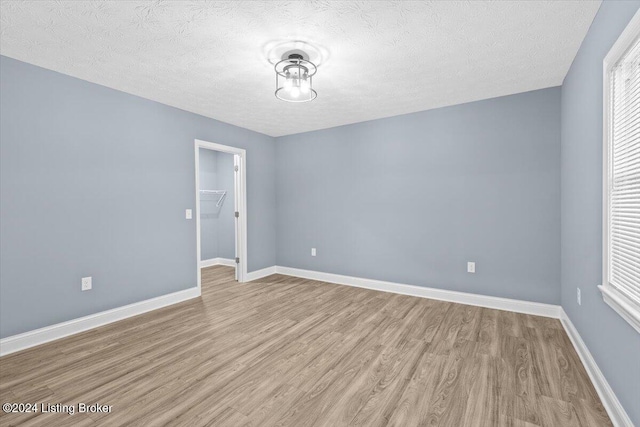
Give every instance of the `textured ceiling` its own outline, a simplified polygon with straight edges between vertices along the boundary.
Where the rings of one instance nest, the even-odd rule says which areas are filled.
[[[560,85],[599,6],[601,1],[202,1],[1,1],[0,54],[273,136],[284,135],[396,115],[465,102]],[[271,46],[287,40],[301,40],[317,46],[324,56],[314,83],[319,98],[306,104],[289,104],[274,98],[275,76],[266,54]]]

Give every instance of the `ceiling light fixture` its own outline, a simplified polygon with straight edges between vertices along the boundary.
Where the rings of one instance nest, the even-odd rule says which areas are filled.
[[[276,80],[276,88],[275,95],[278,99],[289,102],[307,102],[317,98],[317,93],[312,86],[312,77],[317,73],[317,68],[315,64],[309,61],[308,55],[304,52],[300,50],[286,52],[281,58],[283,59],[275,64]]]

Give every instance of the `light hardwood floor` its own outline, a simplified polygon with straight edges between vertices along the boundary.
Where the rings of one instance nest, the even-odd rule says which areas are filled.
[[[4,402],[95,403],[113,405],[110,414],[0,414],[0,425],[77,426],[105,425],[266,426],[536,426],[607,426],[611,423],[570,341],[558,320],[318,282],[278,275],[247,284],[234,283],[230,267],[213,267],[203,270],[203,297],[0,358],[0,401]]]

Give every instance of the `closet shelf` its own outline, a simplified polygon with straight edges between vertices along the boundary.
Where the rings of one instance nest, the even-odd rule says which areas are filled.
[[[217,199],[216,203],[216,207],[220,207],[222,204],[226,196],[227,192],[226,190],[201,190],[203,189],[199,190],[201,196],[219,196]]]

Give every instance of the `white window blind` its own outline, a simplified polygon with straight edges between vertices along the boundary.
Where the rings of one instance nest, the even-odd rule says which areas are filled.
[[[601,287],[605,301],[636,329],[640,333],[640,11],[632,20],[604,60],[604,178],[603,219],[603,283]]]
[[[609,254],[610,258],[609,283],[636,301],[640,307],[640,39],[637,39],[629,50],[614,67],[611,72],[611,126],[609,194],[610,223],[609,230]]]

